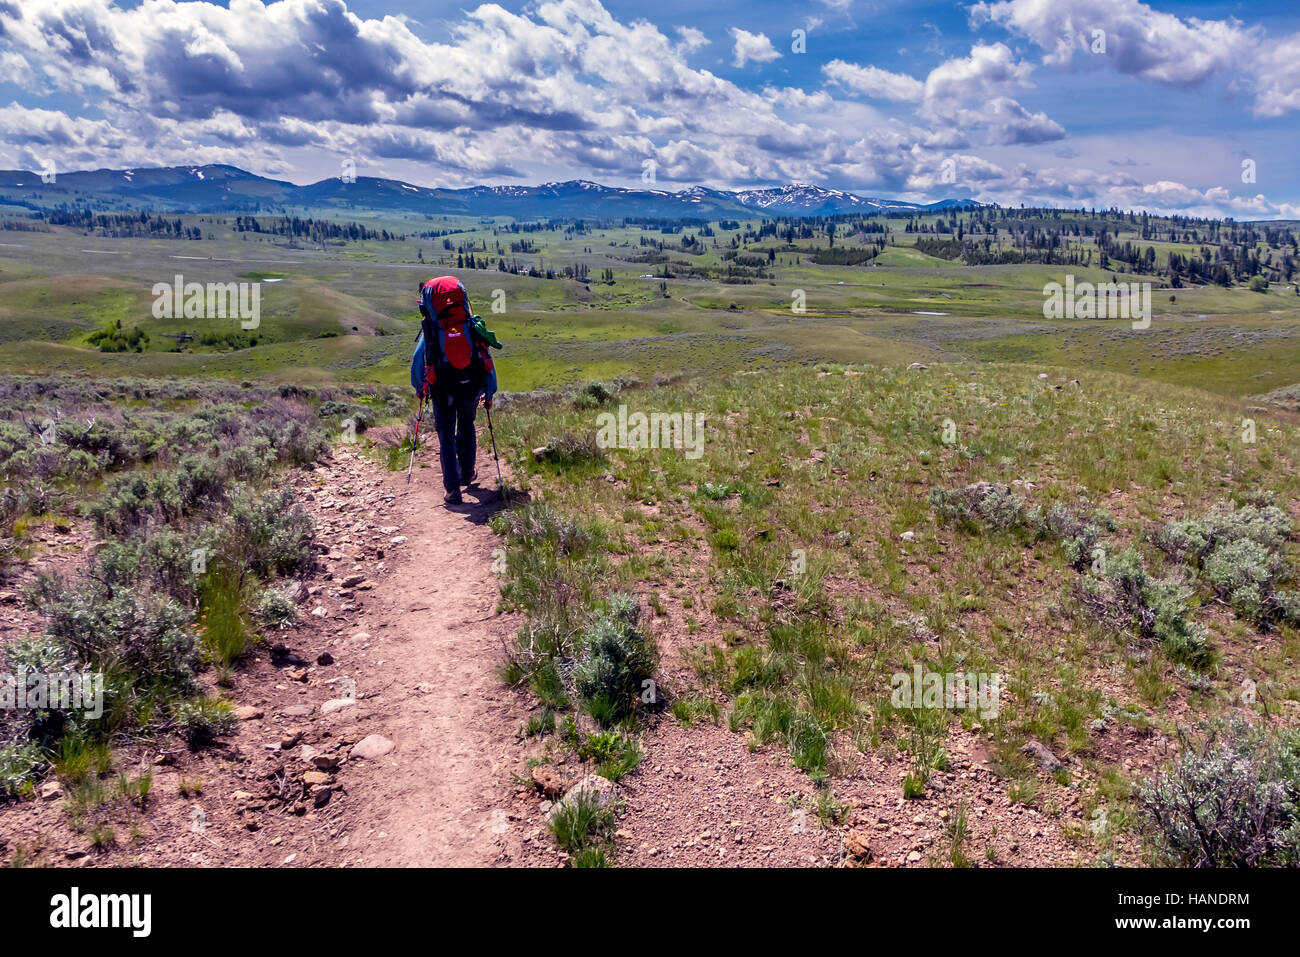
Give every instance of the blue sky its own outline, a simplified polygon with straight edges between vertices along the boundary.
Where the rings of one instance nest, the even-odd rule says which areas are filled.
[[[233,0],[229,3],[87,0],[0,0],[0,166],[65,169],[225,162],[302,183],[337,174],[346,158],[362,173],[446,186],[585,178],[616,185],[743,187],[811,182],[878,196],[923,200],[962,195],[1002,203],[1109,206],[1249,218],[1300,217],[1300,4],[1287,0],[1246,4],[1125,0],[993,0],[971,3],[842,0],[730,3],[537,0],[488,4],[362,0]]]

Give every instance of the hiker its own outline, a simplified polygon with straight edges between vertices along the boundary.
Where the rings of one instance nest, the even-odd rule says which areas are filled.
[[[496,390],[496,373],[489,351],[489,343],[500,349],[500,344],[479,318],[471,313],[465,288],[455,276],[445,276],[428,280],[420,285],[421,330],[412,360],[410,382],[422,401],[429,401],[433,408],[447,505],[463,503],[460,488],[474,483],[477,452],[475,418],[479,398],[483,397],[489,410]]]

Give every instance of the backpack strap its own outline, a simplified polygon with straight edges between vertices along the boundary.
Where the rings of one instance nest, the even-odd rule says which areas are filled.
[[[436,383],[436,370],[441,347],[434,324],[426,310],[421,316],[421,331],[420,336],[423,341],[423,348],[422,353],[424,365],[424,375],[425,381],[430,387]]]

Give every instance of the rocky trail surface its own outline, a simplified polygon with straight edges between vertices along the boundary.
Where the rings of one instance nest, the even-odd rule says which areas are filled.
[[[286,476],[316,523],[320,558],[316,575],[293,590],[301,624],[274,635],[237,669],[231,688],[210,689],[237,704],[237,732],[200,751],[146,742],[128,746],[116,760],[127,776],[152,775],[145,804],[112,798],[74,826],[67,793],[51,778],[37,800],[0,806],[0,856],[25,863],[82,866],[486,866],[522,863],[552,867],[562,860],[544,826],[523,827],[536,799],[514,779],[537,744],[518,740],[532,701],[502,683],[495,673],[521,618],[496,612],[500,589],[491,565],[500,541],[486,524],[496,502],[495,482],[466,490],[464,506],[445,507],[434,448],[425,451],[411,483],[343,445],[329,460]],[[75,576],[92,544],[75,530],[49,536],[26,578],[43,569]],[[40,630],[40,619],[10,600],[3,628],[13,635]],[[90,824],[113,836],[107,844],[89,841]],[[495,475],[490,452],[479,461],[479,476]]]
[[[330,616],[330,597],[363,606],[354,619],[335,631],[343,658],[354,660],[355,705],[346,697],[333,699],[338,710],[321,716],[335,735],[352,742],[345,780],[349,795],[339,822],[348,832],[351,863],[367,866],[481,866],[506,863],[520,856],[518,827],[510,827],[511,776],[523,759],[515,734],[527,717],[528,703],[502,683],[496,673],[519,618],[495,613],[500,590],[491,564],[500,541],[486,525],[497,495],[487,483],[466,490],[464,506],[444,507],[438,468],[419,469],[408,486],[405,473],[379,472],[372,464],[343,452],[336,456],[322,507],[334,502],[335,519],[320,517],[322,539],[339,538],[327,557],[340,563],[343,589],[326,589],[306,602],[321,600]],[[366,558],[366,543],[354,540],[370,529],[379,532],[382,569],[373,581],[354,582],[354,577],[373,574],[362,561],[348,574],[349,549],[358,549]],[[490,456],[478,465],[481,476],[494,472]]]

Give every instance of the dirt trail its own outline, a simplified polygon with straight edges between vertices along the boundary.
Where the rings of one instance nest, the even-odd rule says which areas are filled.
[[[397,495],[388,522],[399,527],[406,540],[395,547],[391,571],[378,584],[357,629],[377,632],[379,660],[362,672],[358,684],[359,701],[352,718],[366,735],[380,734],[397,745],[390,754],[356,763],[348,772],[350,848],[364,866],[486,866],[515,860],[519,852],[506,804],[520,753],[514,735],[526,716],[527,706],[496,674],[504,648],[521,622],[517,616],[497,615],[498,577],[492,570],[493,552],[502,545],[486,524],[496,504],[496,474],[489,449],[480,448],[477,484],[466,491],[463,506],[446,507],[434,445],[420,452],[427,468],[418,468],[408,487],[405,472],[382,474],[381,490]]]
[[[42,864],[79,867],[146,866],[555,866],[563,862],[536,809],[536,793],[517,781],[539,744],[518,736],[534,702],[502,682],[496,673],[522,617],[497,613],[500,580],[491,567],[501,541],[486,524],[496,504],[496,473],[489,448],[480,448],[478,473],[483,482],[466,491],[464,505],[445,507],[435,441],[423,449],[411,483],[342,445],[326,461],[285,476],[316,523],[320,565],[303,591],[299,625],[274,635],[244,662],[230,687],[211,690],[240,706],[235,733],[197,751],[142,742],[116,756],[122,769],[153,769],[153,786],[146,809],[113,799],[94,812],[122,838],[92,850],[84,827],[75,827],[62,796],[0,805],[0,860],[19,853]],[[81,566],[85,533],[45,535],[50,551],[40,562],[67,573]],[[17,603],[17,592],[0,592],[0,634],[37,630],[40,621]],[[360,755],[356,745],[381,739],[382,748]]]
[[[545,826],[550,802],[517,778],[545,745],[537,737],[521,741],[517,733],[536,704],[528,693],[505,687],[496,671],[523,617],[495,614],[500,582],[491,565],[502,542],[486,524],[497,502],[491,448],[481,445],[477,469],[483,483],[466,493],[464,506],[445,507],[435,448],[426,448],[409,489],[404,472],[390,473],[341,449],[326,469],[315,506],[327,533],[345,538],[358,529],[396,529],[388,539],[398,541],[380,563],[351,565],[346,558],[327,557],[335,582],[353,570],[371,576],[361,612],[334,636],[339,672],[357,680],[357,705],[314,717],[315,741],[355,742],[376,733],[396,743],[395,751],[374,759],[349,759],[339,775],[346,798],[328,809],[329,851],[315,844],[312,858],[332,866],[558,866],[565,860]],[[823,866],[836,858],[839,838],[836,830],[797,826],[787,800],[809,787],[781,749],[752,756],[743,737],[706,724],[687,730],[667,719],[650,723],[641,741],[648,761],[619,785],[627,807],[617,833],[623,861],[628,864],[683,866]],[[550,754],[551,767],[567,785],[593,769],[557,748]],[[319,701],[329,696],[319,685],[307,694]],[[592,732],[596,727],[580,714],[579,725]]]

